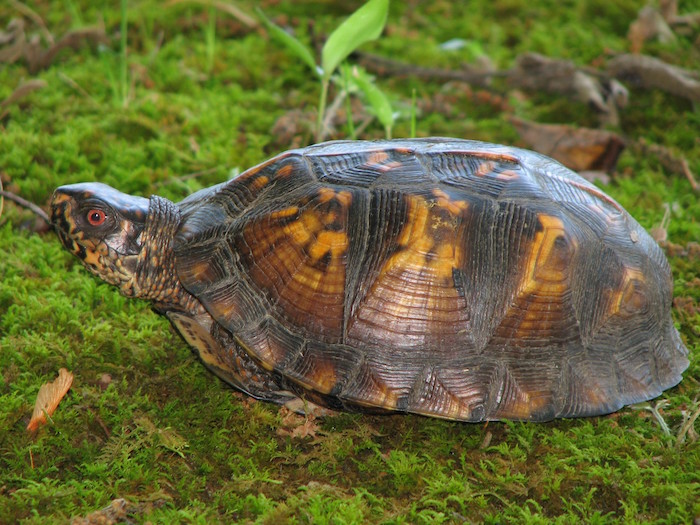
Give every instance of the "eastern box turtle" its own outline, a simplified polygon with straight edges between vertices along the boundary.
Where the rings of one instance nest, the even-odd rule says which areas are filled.
[[[99,183],[62,186],[53,195],[52,221],[63,244],[90,270],[128,295],[152,300],[217,376],[255,398],[284,404],[309,403],[334,409],[407,412],[464,421],[507,419],[545,421],[553,418],[600,415],[652,398],[681,381],[688,354],[671,319],[672,280],[667,259],[652,238],[618,203],[582,178],[545,156],[515,148],[464,140],[433,138],[373,142],[337,141],[289,151],[244,172],[233,180],[198,192],[177,204],[155,195],[149,199],[127,195]]]

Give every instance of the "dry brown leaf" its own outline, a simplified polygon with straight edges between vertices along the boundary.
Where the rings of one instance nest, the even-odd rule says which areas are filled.
[[[289,436],[293,438],[298,438],[302,439],[308,437],[315,438],[318,430],[318,425],[316,419],[313,415],[301,415],[294,412],[285,407],[280,407],[280,413],[282,417],[281,425],[277,430],[277,434],[281,436]]]
[[[60,368],[58,377],[55,381],[43,384],[38,393],[33,414],[27,428],[30,431],[35,431],[42,425],[46,423],[46,417],[52,415],[55,411],[58,405],[70,388],[72,384],[74,376],[64,368]]]
[[[511,121],[530,148],[553,158],[575,171],[592,171],[601,170],[609,173],[614,170],[619,156],[625,146],[625,142],[620,136],[608,131],[586,128],[576,128],[564,125],[541,124],[511,117]]]
[[[124,523],[130,523],[131,521],[127,519],[129,514],[138,510],[138,506],[133,504],[122,498],[119,498],[112,501],[107,507],[93,512],[84,517],[74,517],[71,522],[71,525],[114,525]]]

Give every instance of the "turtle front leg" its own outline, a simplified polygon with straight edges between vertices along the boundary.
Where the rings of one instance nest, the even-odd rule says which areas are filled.
[[[193,316],[171,311],[166,313],[167,317],[189,345],[196,351],[204,364],[217,376],[230,385],[254,398],[287,406],[288,402],[294,406],[303,401],[295,394],[279,385],[273,375],[256,364],[229,333],[221,334],[213,320],[208,314],[200,314]]]

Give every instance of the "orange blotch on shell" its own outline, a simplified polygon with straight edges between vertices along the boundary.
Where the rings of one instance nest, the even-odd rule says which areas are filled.
[[[295,167],[291,164],[285,164],[285,165],[279,168],[276,173],[276,176],[280,178],[285,178],[289,176],[293,173]]]
[[[485,160],[478,166],[474,174],[479,177],[483,177],[492,174],[494,170],[495,164],[492,160]]]
[[[379,165],[383,164],[387,159],[388,161],[389,155],[384,151],[375,151],[370,153],[368,157],[367,164],[374,164]]]
[[[531,415],[552,404],[552,397],[550,392],[530,392],[519,390],[516,398],[509,400],[501,406],[497,412],[497,416],[501,418],[517,420],[525,420],[530,419]]]
[[[435,204],[440,208],[447,210],[451,215],[458,215],[465,211],[468,207],[468,203],[463,200],[454,200],[445,192],[439,189],[433,190],[433,194],[436,198]]]

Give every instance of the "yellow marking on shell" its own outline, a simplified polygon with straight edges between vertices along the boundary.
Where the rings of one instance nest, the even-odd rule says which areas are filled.
[[[330,251],[332,258],[340,257],[347,249],[349,242],[348,235],[344,232],[339,232],[324,230],[318,234],[316,241],[309,247],[309,253],[314,263],[323,257]]]
[[[300,219],[285,225],[283,228],[284,233],[292,238],[295,243],[301,245],[306,245],[322,227],[322,225],[317,214],[313,212],[308,211],[303,213]]]
[[[258,190],[261,189],[269,183],[269,179],[267,176],[261,175],[254,179],[251,185],[253,188]]]
[[[566,288],[568,260],[562,260],[553,253],[556,241],[561,237],[568,238],[563,223],[558,217],[541,214],[538,218],[542,228],[535,236],[531,246],[524,277],[519,288],[518,294],[527,294],[536,291],[545,292],[546,295],[560,295]],[[573,248],[576,244],[572,239]]]
[[[423,198],[412,196],[408,198],[408,219],[398,238],[398,243],[403,248],[391,256],[384,265],[380,273],[380,277],[396,270],[406,269],[419,272],[425,269],[438,278],[452,278],[453,270],[460,267],[463,261],[463,251],[455,242],[455,232],[457,225],[457,221],[447,221],[439,214],[431,213],[431,205]],[[443,203],[437,207],[443,208],[455,215],[467,209],[467,203],[462,201],[449,201],[446,197],[438,196],[438,200],[443,199]]]
[[[613,292],[609,313],[612,314],[618,314],[623,307],[628,306],[632,312],[640,310],[646,305],[646,299],[643,294],[638,293],[637,288],[638,284],[646,282],[645,276],[639,269],[635,268],[625,267],[622,281],[618,289]]]
[[[327,187],[323,187],[319,189],[318,196],[318,201],[323,203],[327,202],[331,200],[336,196],[337,192],[331,188]]]
[[[282,219],[296,215],[299,211],[299,206],[293,206],[280,210],[269,213],[269,219],[274,220]]]

